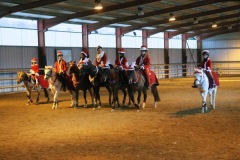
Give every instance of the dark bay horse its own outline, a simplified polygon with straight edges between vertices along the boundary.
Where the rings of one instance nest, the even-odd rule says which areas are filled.
[[[22,71],[18,71],[20,72],[17,72],[17,82],[19,85],[22,81],[24,84],[24,86],[26,89],[28,100],[27,104],[25,105],[28,105],[32,103],[33,101],[31,97],[31,94],[34,87],[34,83],[33,85],[31,78],[31,75],[26,73],[27,72]],[[40,92],[42,88],[43,88],[45,95],[46,99],[47,97],[47,102],[49,102],[50,98],[49,99],[49,94],[48,89],[43,87],[40,84],[36,87],[35,88],[38,94],[37,95],[36,104],[40,103],[39,102]],[[41,78],[43,78],[42,76]]]
[[[116,107],[116,105],[118,105],[118,108],[120,108],[120,106],[118,96],[118,92],[120,89],[123,93],[124,94],[122,103],[123,103],[124,106],[125,104],[127,92],[127,89],[129,85],[128,84],[126,80],[128,80],[122,75],[121,77],[119,73],[120,70],[118,68],[112,67],[114,66],[110,64],[108,67],[103,67],[102,70],[102,74],[104,79],[108,79],[110,86],[113,92],[113,100],[112,111],[115,111]],[[117,104],[116,103],[117,101]]]
[[[132,67],[134,68],[128,68],[127,72],[128,82],[130,86],[129,88],[129,92],[128,92],[131,99],[131,100],[137,108],[140,108],[141,93],[143,93],[144,97],[143,103],[142,107],[145,108],[147,96],[147,89],[148,89],[145,83],[146,82],[144,76],[143,77],[143,72],[138,68],[136,67]],[[160,99],[157,88],[158,82],[156,84],[152,84],[151,86],[151,90],[152,94],[154,97],[154,106],[156,109],[157,105],[157,102],[161,101],[160,100]],[[138,104],[136,104],[134,98],[134,94],[137,90],[138,94]],[[151,73],[155,75],[152,71]]]
[[[76,93],[76,109],[78,106],[78,100],[79,94],[79,90],[83,90],[84,94],[85,104],[85,108],[86,106],[87,101],[86,96],[86,91],[89,90],[92,100],[92,102],[95,110],[94,97],[91,83],[89,80],[89,75],[87,74],[81,74],[79,69],[75,63],[76,62],[72,61],[70,62],[69,63],[68,74],[71,75],[72,75],[73,86],[74,86]]]
[[[98,104],[99,109],[102,105],[100,97],[100,88],[102,87],[106,87],[106,88],[109,93],[109,102],[110,106],[112,103],[111,99],[112,93],[112,91],[109,85],[109,82],[105,79],[103,79],[102,72],[102,67],[97,67],[93,65],[94,64],[88,62],[88,63],[82,66],[81,71],[83,74],[87,73],[89,74],[89,78],[92,85],[94,89],[94,93],[95,99],[96,104]]]

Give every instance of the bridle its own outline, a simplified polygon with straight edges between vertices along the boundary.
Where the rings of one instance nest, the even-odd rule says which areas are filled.
[[[196,74],[201,74],[200,79],[195,78],[197,79],[195,79],[195,83],[196,85],[196,81],[198,81],[200,85],[201,83],[202,85],[204,75],[203,72],[196,71],[196,72],[193,73]]]
[[[56,76],[57,75],[52,75],[52,69],[48,69],[49,71],[44,75],[46,75],[46,79],[50,81],[51,84],[52,82],[52,84],[56,82],[57,79]],[[56,79],[52,80],[52,77],[54,77],[55,76],[55,78]],[[49,80],[49,78],[50,78],[50,79]]]

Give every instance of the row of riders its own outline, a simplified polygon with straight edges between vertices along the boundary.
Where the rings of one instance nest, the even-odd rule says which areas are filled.
[[[143,106],[144,108],[147,96],[147,89],[151,88],[155,101],[155,108],[157,102],[160,101],[156,86],[158,85],[158,82],[156,76],[152,71],[150,73],[150,58],[148,54],[148,48],[145,46],[141,46],[140,51],[140,56],[136,59],[136,63],[134,65],[129,65],[123,48],[119,49],[114,65],[108,64],[107,55],[103,50],[102,46],[98,46],[96,55],[95,64],[93,65],[89,58],[88,51],[84,50],[80,53],[80,59],[78,63],[70,62],[68,66],[66,62],[63,58],[62,52],[57,52],[57,60],[52,68],[48,66],[44,69],[51,69],[51,73],[56,71],[56,77],[62,84],[62,90],[66,92],[66,86],[68,90],[75,90],[76,91],[73,99],[75,99],[75,106],[78,107],[78,90],[82,90],[85,91],[92,87],[93,87],[95,100],[94,99],[93,103],[98,101],[100,107],[101,105],[99,90],[100,86],[105,86],[109,92],[109,102],[113,107],[113,111],[116,105],[116,101],[119,107],[118,95],[118,91],[122,90],[124,94],[123,104],[125,104],[126,92],[128,92],[130,100],[132,101],[139,111],[140,105],[140,101],[141,93],[145,94],[144,95],[144,101]],[[33,58],[31,61],[32,63],[30,72],[31,76],[34,81],[34,88],[38,88],[39,84],[39,68],[37,64],[37,59]],[[138,103],[136,105],[133,94],[137,91],[138,93]],[[71,75],[71,79],[74,89],[68,86],[69,75]],[[53,108],[56,108],[57,104],[57,96],[54,96],[54,103]],[[150,77],[151,73],[154,77],[154,81],[153,79],[151,83]],[[51,84],[55,81],[48,81],[51,89]],[[58,94],[56,88],[54,94]],[[113,92],[113,100],[110,98]],[[78,71],[74,70],[77,66]],[[47,74],[45,71],[45,79]],[[90,80],[90,83],[85,82]],[[68,69],[68,75],[67,72],[67,67]],[[86,92],[83,94],[86,95]],[[105,77],[103,77],[105,73]],[[92,95],[91,90],[90,93]],[[86,97],[85,102],[86,104]]]
[[[69,62],[68,67],[66,62],[63,58],[62,52],[57,52],[57,60],[53,68],[50,66],[45,67],[45,78],[50,80],[49,83],[51,89],[54,95],[53,109],[57,107],[58,103],[57,98],[61,88],[66,92],[66,86],[72,97],[72,106],[78,107],[78,90],[84,90],[85,105],[87,104],[86,95],[86,90],[89,90],[91,95],[94,107],[96,102],[101,107],[101,103],[99,91],[100,87],[105,86],[109,93],[109,104],[113,106],[113,110],[115,110],[116,104],[120,107],[118,99],[118,92],[120,89],[124,93],[123,104],[125,104],[126,94],[128,90],[129,100],[129,104],[132,100],[138,111],[140,108],[140,103],[141,93],[143,93],[144,97],[142,108],[143,107],[144,109],[147,96],[147,89],[151,88],[152,93],[154,97],[154,108],[160,100],[156,86],[159,86],[158,81],[154,72],[150,71],[150,58],[148,54],[148,48],[145,46],[141,46],[140,51],[140,55],[134,64],[129,65],[123,48],[119,49],[114,65],[107,64],[107,55],[101,46],[98,46],[96,55],[95,64],[93,65],[89,58],[88,51],[84,50],[80,53],[80,59],[78,63],[73,62]],[[202,67],[210,82],[208,88],[215,88],[216,84],[212,75],[212,62],[209,56],[209,51],[205,50],[203,52],[203,61],[201,66]],[[39,69],[37,63],[37,59],[33,58],[30,72],[35,83],[34,86],[38,88],[38,79],[39,75],[38,73]],[[56,80],[60,80],[60,89],[53,88]],[[137,90],[138,94],[138,103],[135,103],[134,94]],[[200,88],[200,87],[195,78],[193,88]],[[55,73],[55,80],[50,79],[53,77],[53,73]],[[91,87],[94,91],[94,95],[93,97]],[[197,70],[195,74],[200,73]],[[111,97],[113,92],[113,100]],[[30,103],[33,100],[29,99]],[[67,67],[68,69],[68,75],[67,72]],[[39,97],[37,99],[38,102]]]

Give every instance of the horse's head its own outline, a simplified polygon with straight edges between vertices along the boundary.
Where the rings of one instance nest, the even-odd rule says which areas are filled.
[[[202,84],[203,80],[203,78],[204,74],[203,69],[195,69],[194,72],[195,77],[195,81],[194,82],[196,86],[200,86]]]
[[[53,68],[52,66],[45,66],[44,73],[44,79],[47,80],[52,76],[52,72]]]
[[[19,84],[23,81],[27,79],[28,77],[27,73],[24,72],[24,71],[21,71],[17,72],[17,83]]]
[[[72,75],[74,73],[78,75],[79,75],[79,69],[76,64],[75,61],[71,61],[69,62],[68,71],[68,75]]]
[[[101,77],[101,81],[103,82],[107,82],[106,81],[110,75],[110,66],[104,66],[106,67],[102,67],[99,72],[100,72]]]
[[[130,66],[127,70],[127,76],[129,85],[130,84],[134,83],[135,80],[136,82],[135,69],[136,68],[132,68]]]

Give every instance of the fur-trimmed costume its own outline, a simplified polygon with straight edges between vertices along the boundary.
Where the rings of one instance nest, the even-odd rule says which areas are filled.
[[[107,61],[107,56],[105,52],[103,51],[99,54],[97,53],[95,62],[95,66],[105,66]]]

